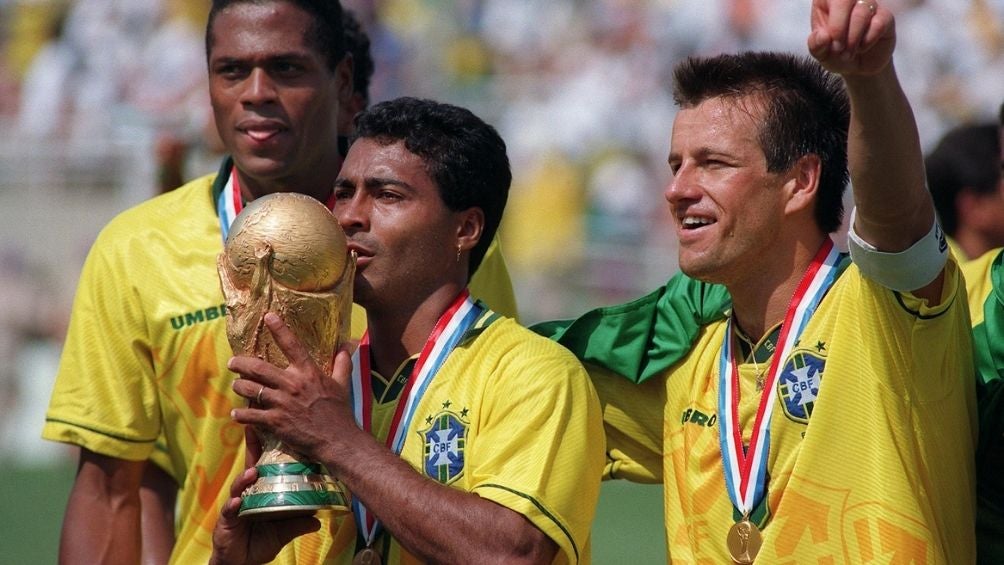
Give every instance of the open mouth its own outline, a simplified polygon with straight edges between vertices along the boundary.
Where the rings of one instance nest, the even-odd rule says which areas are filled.
[[[716,220],[707,217],[695,216],[685,216],[680,222],[683,230],[693,230],[716,223]]]

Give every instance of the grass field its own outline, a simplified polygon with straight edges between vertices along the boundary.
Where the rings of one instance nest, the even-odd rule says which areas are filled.
[[[0,565],[55,564],[57,559],[58,538],[65,503],[75,470],[69,466],[30,468],[11,467],[0,464],[0,480],[5,485],[0,491],[0,539],[4,547],[0,555]],[[640,564],[656,564],[664,562],[664,535],[662,525],[662,492],[659,486],[637,485],[621,482],[604,483],[593,532],[593,563],[600,565],[625,563]]]

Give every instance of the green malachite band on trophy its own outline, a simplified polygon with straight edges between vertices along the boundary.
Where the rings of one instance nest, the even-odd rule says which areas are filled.
[[[301,508],[306,509],[333,506],[347,508],[348,503],[343,494],[336,491],[301,491],[297,492],[264,493],[249,495],[243,497],[240,514],[260,509],[286,507],[293,509]]]
[[[239,515],[263,514],[272,512],[283,513],[309,513],[324,508],[333,510],[337,513],[344,513],[348,511],[349,501],[341,486],[327,474],[322,464],[315,463],[291,462],[257,466],[259,480],[243,494]]]
[[[288,475],[310,475],[327,474],[322,466],[316,463],[305,463],[297,462],[295,463],[286,463],[263,465],[257,465],[257,469],[259,477],[279,476]]]

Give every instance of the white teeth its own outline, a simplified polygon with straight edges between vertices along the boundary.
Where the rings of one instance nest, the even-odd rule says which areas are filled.
[[[693,227],[712,224],[714,222],[709,219],[705,218],[701,218],[688,216],[683,219],[682,224],[688,227]]]

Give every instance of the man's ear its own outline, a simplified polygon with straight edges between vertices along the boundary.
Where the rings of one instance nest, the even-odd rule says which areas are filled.
[[[478,207],[472,207],[456,213],[458,217],[457,232],[457,245],[464,251],[471,251],[481,239],[485,225],[485,218],[483,210]]]
[[[821,161],[816,154],[807,154],[798,159],[788,172],[784,187],[786,202],[785,213],[794,213],[807,210],[811,213],[813,211],[821,174]]]

